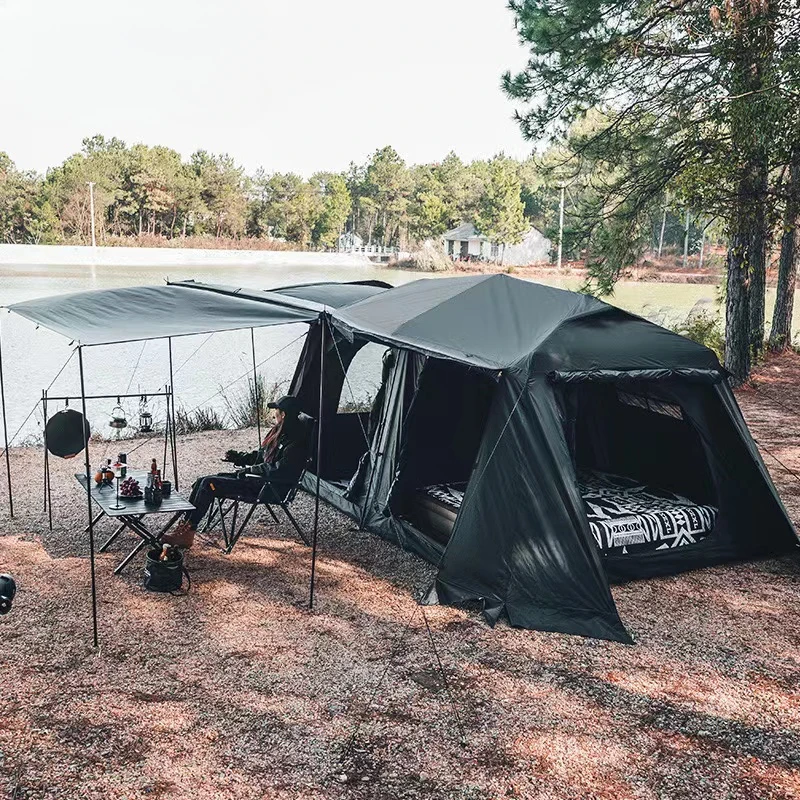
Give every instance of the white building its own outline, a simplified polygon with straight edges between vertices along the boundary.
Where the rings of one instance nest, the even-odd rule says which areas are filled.
[[[363,239],[354,232],[349,231],[341,234],[337,240],[337,250],[341,252],[345,252],[362,249],[364,245]]]
[[[443,234],[444,252],[453,259],[465,259],[469,258],[486,261],[500,261],[507,266],[524,266],[536,262],[549,261],[553,243],[538,230],[532,227],[524,236],[520,244],[502,246],[479,234],[473,224],[465,223]]]

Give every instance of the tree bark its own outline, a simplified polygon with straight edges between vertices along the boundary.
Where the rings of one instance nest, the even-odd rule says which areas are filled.
[[[748,381],[752,364],[763,348],[766,274],[768,159],[765,143],[770,140],[769,117],[765,112],[769,98],[762,94],[764,79],[772,67],[775,40],[774,25],[770,23],[777,11],[778,1],[762,5],[746,0],[732,0],[731,17],[734,22],[734,57],[731,74],[729,114],[734,155],[740,164],[730,224],[727,285],[725,365],[731,374],[734,386]]]
[[[751,365],[750,334],[749,280],[748,269],[749,238],[746,229],[742,226],[732,234],[727,256],[727,276],[725,350],[725,367],[731,374],[731,383],[735,386],[741,385],[748,379]]]
[[[762,352],[765,338],[765,303],[766,281],[767,249],[768,234],[766,220],[766,200],[767,180],[765,167],[759,165],[757,169],[758,173],[754,190],[754,198],[752,224],[749,246],[748,260],[750,273],[750,299],[749,303],[751,360],[756,361]]]
[[[800,248],[800,149],[794,153],[790,169],[790,173],[781,243],[777,290],[769,342],[769,346],[772,351],[779,352],[790,349],[792,341],[792,320],[797,271],[798,252]]]

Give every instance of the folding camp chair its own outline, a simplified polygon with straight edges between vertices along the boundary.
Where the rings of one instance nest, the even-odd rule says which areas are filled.
[[[280,521],[274,510],[275,506],[281,509],[304,543],[308,545],[310,541],[288,506],[295,500],[304,472],[294,484],[275,484],[256,475],[248,476],[251,480],[263,482],[263,487],[254,501],[251,497],[217,498],[212,506],[203,531],[208,531],[219,525],[222,530],[225,552],[229,554],[244,532],[256,509],[261,505],[266,508],[275,524],[279,525]],[[241,505],[248,506],[247,512],[243,512],[243,517],[239,519]]]
[[[294,500],[302,482],[305,472],[314,462],[313,452],[306,461],[306,466],[294,484],[280,483],[272,483],[257,475],[247,476],[254,481],[262,481],[264,485],[254,501],[251,496],[230,498],[217,498],[212,505],[203,531],[207,532],[219,524],[222,529],[225,553],[230,553],[246,528],[258,506],[264,506],[275,524],[281,523],[274,509],[275,505],[280,508],[305,544],[309,546],[310,540],[288,508]],[[315,442],[316,419],[301,413],[300,418],[308,428],[309,443],[311,451]],[[240,505],[249,506],[242,519],[238,521]]]

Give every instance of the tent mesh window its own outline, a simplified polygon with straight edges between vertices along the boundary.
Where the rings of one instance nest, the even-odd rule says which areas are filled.
[[[680,420],[684,420],[683,410],[678,405],[665,402],[649,396],[617,390],[617,396],[620,402],[627,405],[643,409]]]

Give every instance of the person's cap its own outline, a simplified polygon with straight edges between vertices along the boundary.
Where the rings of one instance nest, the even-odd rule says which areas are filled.
[[[297,397],[290,395],[280,397],[277,401],[268,403],[268,408],[281,410],[285,413],[298,413],[301,411]]]

